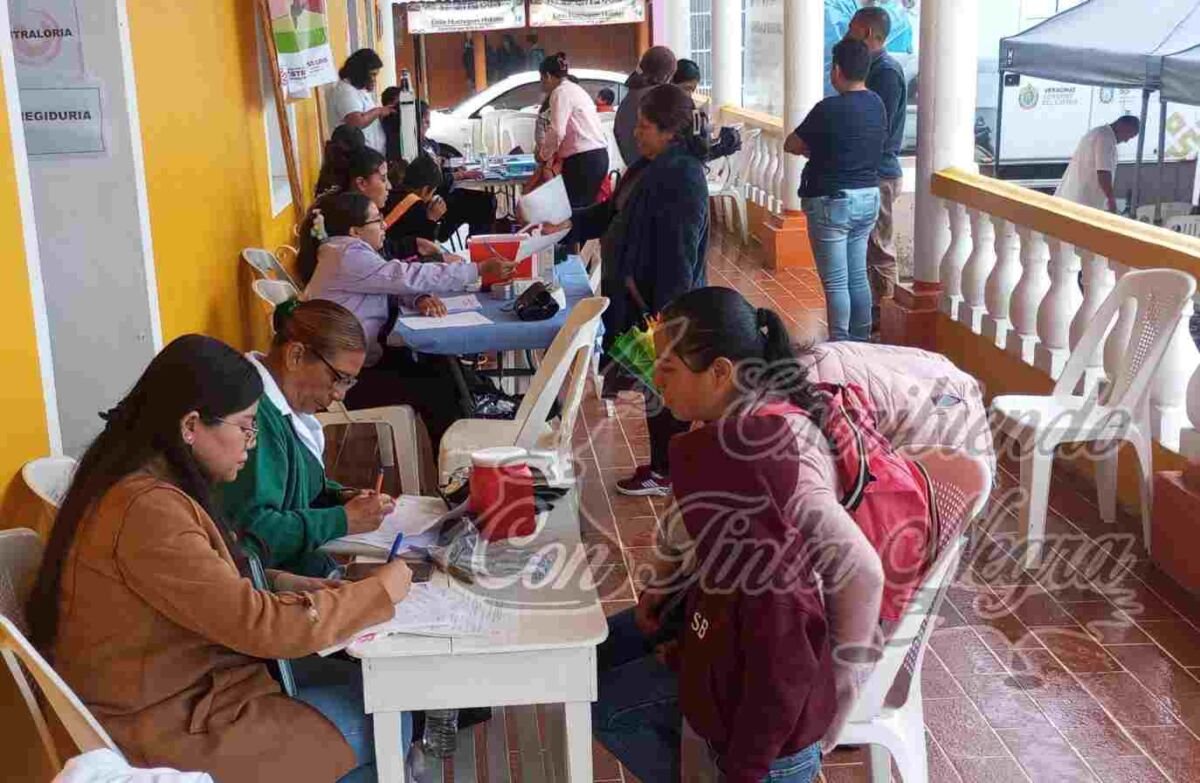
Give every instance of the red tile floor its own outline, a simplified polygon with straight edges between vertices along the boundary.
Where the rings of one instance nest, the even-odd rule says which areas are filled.
[[[1025,572],[1013,558],[1015,465],[1004,455],[990,511],[976,526],[971,549],[948,596],[924,664],[923,687],[931,781],[1102,781],[1109,783],[1200,780],[1200,600],[1177,587],[1151,565],[1141,547],[1137,521],[1125,515],[1111,527],[1100,521],[1089,486],[1066,474],[1055,474],[1047,531],[1056,536],[1039,569]],[[597,400],[589,395],[576,436],[585,540],[594,546],[593,562],[609,613],[632,606],[638,583],[637,564],[645,557],[666,502],[621,497],[612,484],[648,456],[648,437],[639,400],[621,398],[611,419]],[[710,283],[735,286],[757,304],[774,307],[787,317],[798,337],[820,335],[823,303],[815,273],[806,271],[767,272],[755,255],[741,253],[735,243],[716,233],[710,256]],[[553,780],[542,721],[543,708],[508,709],[504,721],[475,731],[474,773],[457,779],[488,780],[486,757],[505,747],[513,780]],[[839,749],[826,758],[822,778],[830,783],[868,780],[862,749]],[[595,746],[596,781],[634,781],[608,753]]]

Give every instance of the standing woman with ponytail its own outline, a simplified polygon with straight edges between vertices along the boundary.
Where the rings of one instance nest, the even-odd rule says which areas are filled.
[[[548,126],[537,151],[537,159],[541,168],[542,179],[551,179],[556,162],[561,162],[562,176],[572,208],[586,207],[594,203],[602,183],[609,171],[607,144],[593,99],[582,87],[570,80],[566,55],[560,52],[544,59],[539,68],[542,86],[548,97],[550,118]]]
[[[599,237],[602,257],[602,293],[612,302],[604,315],[606,349],[620,335],[689,290],[704,285],[709,214],[709,203],[704,164],[708,142],[694,132],[692,99],[675,85],[662,85],[649,90],[642,99],[635,133],[641,158],[625,172],[612,198],[586,209],[575,209],[569,223],[544,227],[545,232],[572,228],[565,242],[582,242]],[[666,495],[670,492],[668,447],[671,436],[687,430],[689,423],[677,420],[661,407],[657,394],[647,388],[647,412],[652,454],[650,465],[639,467],[633,477],[616,483],[618,491],[628,495]]]
[[[275,592],[257,591],[249,578],[246,557],[212,499],[213,486],[235,479],[257,437],[256,412],[264,385],[254,366],[229,346],[202,335],[185,335],[158,353],[129,394],[106,415],[107,426],[83,455],[57,517],[28,609],[33,640],[135,766],[203,770],[224,783],[279,780],[321,783],[375,778],[371,719],[363,713],[360,671],[346,661],[305,658],[393,615],[394,604],[407,596],[412,574],[399,560],[362,582],[340,585],[268,570]],[[286,697],[268,670],[269,658],[296,658],[297,699]]]

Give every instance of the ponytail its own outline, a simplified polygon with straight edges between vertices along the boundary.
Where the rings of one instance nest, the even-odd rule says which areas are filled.
[[[645,94],[638,109],[645,119],[657,127],[660,131],[673,133],[676,140],[688,153],[702,161],[706,161],[708,157],[708,143],[702,114],[696,111],[694,103],[689,95],[676,85],[667,84],[655,87]]]

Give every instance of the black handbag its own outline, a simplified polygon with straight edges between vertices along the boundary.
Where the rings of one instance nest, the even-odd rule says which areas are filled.
[[[518,318],[523,321],[538,321],[550,319],[556,315],[560,308],[558,302],[554,299],[546,285],[541,282],[537,282],[532,285],[516,299],[513,309]]]

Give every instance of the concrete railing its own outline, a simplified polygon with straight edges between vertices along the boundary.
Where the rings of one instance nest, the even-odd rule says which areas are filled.
[[[940,264],[941,310],[947,316],[1056,379],[1092,317],[1121,275],[1133,269],[1170,267],[1200,277],[1200,240],[1075,204],[1008,183],[952,168],[934,174],[931,189],[940,206],[948,210],[952,238]],[[1194,306],[1189,302],[1150,393],[1154,437],[1163,446],[1200,461],[1200,354],[1188,330]],[[1126,307],[1087,372],[1087,383],[1095,385],[1120,362],[1121,335],[1127,340],[1135,312]]]
[[[722,125],[740,125],[748,129],[758,129],[762,132],[751,140],[748,152],[750,159],[746,180],[748,202],[755,204],[767,211],[778,213],[783,211],[784,150],[783,145],[786,136],[781,118],[733,106],[722,106],[715,121]]]

